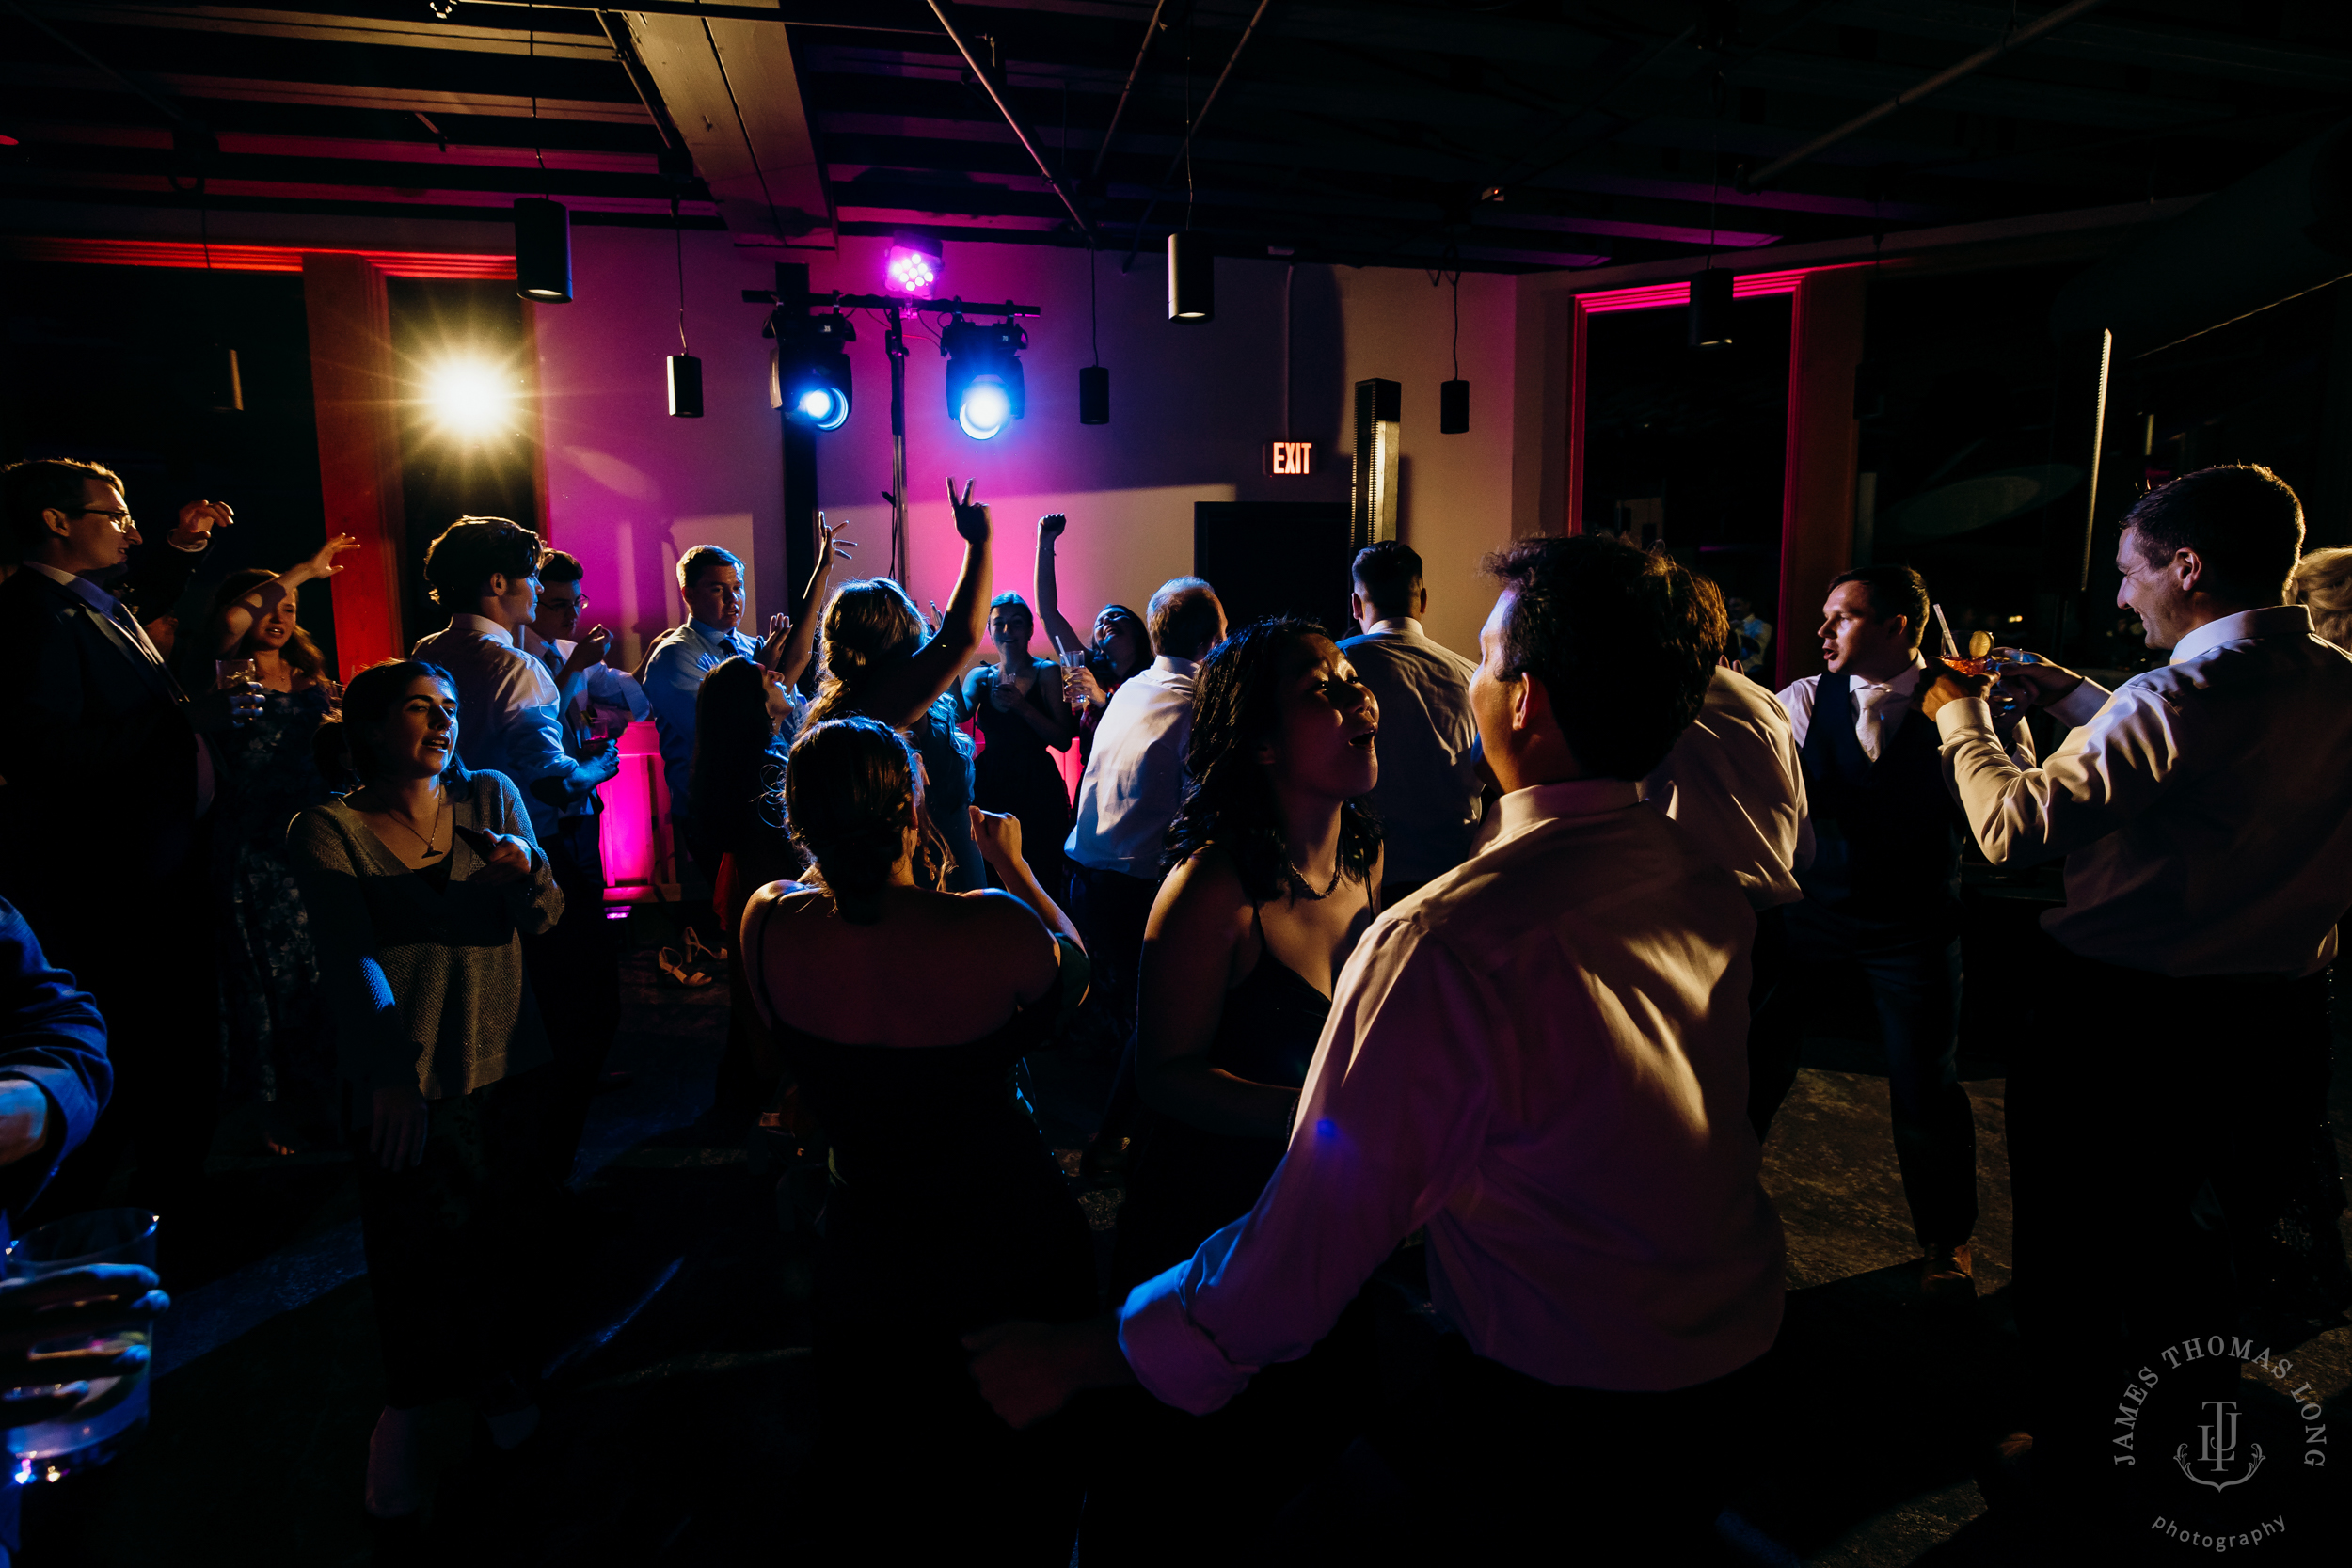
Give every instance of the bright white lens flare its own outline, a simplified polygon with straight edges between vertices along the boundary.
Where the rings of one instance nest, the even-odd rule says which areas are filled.
[[[798,412],[817,430],[827,431],[837,429],[846,421],[850,411],[849,401],[834,388],[813,388],[802,393],[796,404]]]
[[[426,393],[436,420],[444,431],[460,436],[478,437],[504,429],[510,423],[513,391],[506,380],[493,368],[477,362],[453,361],[438,367],[427,378]]]
[[[1002,384],[994,376],[982,376],[976,379],[965,394],[959,415],[959,425],[969,437],[981,440],[991,439],[1002,430],[1010,413],[1009,400]]]

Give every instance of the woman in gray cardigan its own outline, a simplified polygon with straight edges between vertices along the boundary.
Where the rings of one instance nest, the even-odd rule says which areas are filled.
[[[417,1521],[424,1502],[417,1416],[423,1404],[454,1395],[472,1399],[501,1449],[521,1442],[536,1425],[537,1410],[501,1362],[499,1263],[515,1253],[503,1236],[531,1160],[524,1075],[551,1056],[545,1029],[525,976],[520,938],[554,925],[564,904],[515,784],[497,772],[469,773],[457,759],[458,703],[448,673],[420,661],[386,661],[358,673],[345,689],[341,726],[361,787],[298,815],[288,831],[288,850],[310,918],[338,1035],[339,1065],[358,1171],[365,1246],[385,1358],[387,1404],[372,1438],[364,1503],[377,1519]]]

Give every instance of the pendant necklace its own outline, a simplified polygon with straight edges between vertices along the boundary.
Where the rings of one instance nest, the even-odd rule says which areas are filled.
[[[434,840],[437,835],[441,811],[446,808],[447,802],[445,799],[437,808],[434,820],[432,836],[418,833],[411,823],[397,814],[389,811],[385,814],[408,832],[424,846],[423,860],[437,858],[446,853],[444,849],[435,847]]]
[[[1294,891],[1311,901],[1320,901],[1336,890],[1344,869],[1344,857],[1335,858],[1335,869],[1327,885],[1319,893],[1312,891],[1308,878],[1295,864],[1295,861],[1285,861],[1291,875]]]

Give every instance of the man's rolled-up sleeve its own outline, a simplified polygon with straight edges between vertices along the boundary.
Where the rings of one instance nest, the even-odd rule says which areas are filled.
[[[1331,1014],[1310,1071],[1287,1154],[1250,1212],[1208,1239],[1191,1259],[1134,1289],[1120,1313],[1120,1345],[1141,1384],[1162,1402],[1200,1415],[1222,1407],[1262,1366],[1304,1356],[1328,1331],[1377,1266],[1470,1178],[1493,1103],[1485,1063],[1511,1029],[1487,987],[1440,943],[1409,922],[1391,922],[1370,932],[1341,976]]]

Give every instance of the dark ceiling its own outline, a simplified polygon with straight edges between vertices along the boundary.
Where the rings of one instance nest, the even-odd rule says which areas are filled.
[[[675,194],[689,224],[733,229],[741,243],[827,246],[838,236],[922,227],[941,236],[1085,245],[1121,254],[1186,224],[1230,255],[1516,271],[1700,257],[1709,247],[1828,239],[2175,197],[2217,189],[2352,112],[2352,6],[2338,0],[2111,0],[1743,193],[1743,177],[2056,8],[1931,0],[1009,0],[943,7],[1064,189],[1046,179],[925,0],[812,0],[612,10],[462,0],[223,6],[0,2],[1,212],[55,232],[58,201],[183,212],[193,238],[199,195],[209,211],[492,217],[517,195],[554,194],[583,222],[668,224]],[[1196,116],[1188,166],[1176,156]]]

